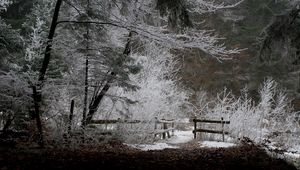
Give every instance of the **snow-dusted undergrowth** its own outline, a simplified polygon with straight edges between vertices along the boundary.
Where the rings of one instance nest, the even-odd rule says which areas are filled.
[[[201,117],[217,118],[224,117],[225,120],[230,120],[230,124],[225,127],[229,131],[231,136],[237,139],[247,137],[258,143],[269,142],[267,143],[273,142],[275,145],[284,149],[293,148],[297,147],[298,143],[297,139],[299,139],[299,124],[297,120],[297,114],[292,111],[292,107],[284,91],[280,90],[276,82],[271,79],[267,79],[263,84],[259,90],[259,99],[256,103],[252,98],[249,97],[247,90],[243,90],[241,96],[237,97],[225,89],[222,93],[219,93],[215,99],[207,104],[202,113]]]
[[[155,123],[155,116],[159,119],[176,119],[179,115],[183,115],[182,106],[187,102],[188,94],[184,89],[181,89],[179,83],[177,75],[179,69],[178,67],[178,63],[172,54],[167,50],[154,43],[145,44],[145,51],[132,54],[135,64],[140,65],[142,68],[139,73],[129,75],[131,82],[139,88],[135,91],[131,91],[121,87],[114,87],[109,91],[111,96],[120,96],[116,98],[116,97],[105,98],[102,104],[101,113],[105,113],[94,119],[116,119],[118,118],[130,120],[140,120],[143,122],[136,124],[120,124],[118,130],[125,141],[131,143],[143,143],[147,141],[153,142]],[[160,123],[157,127],[158,129],[162,128]]]

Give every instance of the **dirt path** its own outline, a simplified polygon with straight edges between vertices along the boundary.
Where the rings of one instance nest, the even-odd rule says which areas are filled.
[[[20,169],[37,170],[48,169],[82,169],[86,170],[93,169],[139,169],[143,170],[148,169],[154,170],[159,169],[171,169],[175,170],[192,169],[206,170],[225,169],[261,169],[265,170],[269,169],[276,170],[291,170],[295,169],[294,167],[281,160],[269,157],[264,151],[252,145],[246,145],[224,149],[210,149],[187,147],[180,149],[167,149],[159,151],[149,151],[145,152],[130,148],[121,144],[109,144],[101,147],[93,151],[89,149],[72,151],[70,150],[46,149],[42,150],[30,149],[32,150],[8,149],[0,150],[0,170]]]

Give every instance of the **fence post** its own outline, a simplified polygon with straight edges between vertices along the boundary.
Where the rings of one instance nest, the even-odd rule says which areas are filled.
[[[163,130],[167,129],[167,125],[164,121],[163,124],[163,129],[162,127]],[[163,132],[163,139],[166,139],[166,132]],[[162,119],[163,122],[165,119]]]
[[[197,136],[196,135],[197,125],[196,118],[193,119],[194,125],[194,132],[193,130],[194,135],[194,139],[196,139]]]
[[[170,131],[167,131],[166,133],[168,138],[171,138]],[[167,124],[169,123],[164,123],[165,125],[164,129],[168,129],[168,128]]]
[[[74,107],[74,100],[71,101],[70,112],[68,126],[68,134],[70,138],[71,135],[72,121],[73,117]]]
[[[157,127],[157,123],[158,119],[159,118],[155,117],[155,121],[154,128],[156,131]]]
[[[155,117],[154,124],[154,139],[157,135],[156,133],[155,135],[157,128],[157,123],[158,119],[159,118]]]
[[[174,122],[171,123],[172,131],[172,136],[174,136],[174,129],[175,125],[174,127]],[[173,121],[174,121],[174,120],[173,119]]]
[[[225,141],[224,136],[225,136],[224,131],[224,123],[223,119],[224,121],[223,117],[221,117],[222,131],[222,137],[223,143]]]

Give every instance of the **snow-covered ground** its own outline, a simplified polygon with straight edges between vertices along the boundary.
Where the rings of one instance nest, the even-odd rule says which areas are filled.
[[[284,155],[284,156],[294,159],[300,159],[300,154],[298,153],[285,152]]]
[[[161,150],[169,148],[171,148],[175,149],[180,147],[175,145],[186,143],[189,142],[193,140],[193,133],[190,131],[181,131],[175,130],[174,132],[174,136],[173,136],[170,138],[165,140],[161,140],[152,144],[125,144],[127,145],[144,151],[155,150]]]
[[[161,150],[169,148],[171,148],[175,149],[180,147],[177,145],[187,143],[193,140],[194,138],[192,131],[180,131],[176,130],[174,133],[174,137],[173,135],[170,139],[162,140],[158,141],[153,144],[125,144],[131,147],[139,149],[144,151],[155,150]],[[236,144],[227,142],[206,141],[205,141],[201,141],[203,142],[199,142],[199,147],[220,148],[220,147],[224,148],[236,146]]]
[[[174,136],[173,136],[169,139],[166,140],[166,143],[171,144],[180,144],[189,142],[193,140],[194,138],[192,131],[180,131],[176,130],[174,133]]]
[[[131,147],[145,151],[154,150],[161,150],[169,148],[172,149],[180,148],[177,146],[172,146],[166,143],[156,143],[152,144],[125,144]]]
[[[236,146],[236,144],[227,142],[223,142],[211,141],[201,141],[200,143],[199,141],[200,147],[216,148],[226,148]]]
[[[275,142],[270,142],[272,143],[268,143],[265,148],[268,154],[272,155],[271,156],[286,160],[287,162],[291,163],[296,166],[297,169],[300,169],[300,145],[296,145],[292,148],[286,149],[280,148],[282,147],[277,147]],[[273,151],[284,151],[278,153]]]

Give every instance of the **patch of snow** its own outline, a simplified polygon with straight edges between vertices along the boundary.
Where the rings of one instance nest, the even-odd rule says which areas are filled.
[[[266,144],[268,148],[272,150],[280,149],[282,149],[275,146],[277,144],[273,142],[269,143]]]
[[[284,155],[285,156],[290,157],[288,158],[292,158],[299,159],[300,158],[300,154],[298,153],[285,152]]]
[[[172,146],[165,143],[155,143],[153,144],[125,144],[128,146],[138,149],[145,151],[154,150],[161,150],[169,148],[174,149],[180,148],[176,146]]]
[[[202,141],[204,142],[200,142],[198,143],[202,146],[199,147],[203,147],[216,148],[226,148],[236,146],[236,144],[232,143],[225,142],[209,141]]]
[[[190,119],[188,118],[184,118],[177,120],[176,123],[190,123]]]
[[[174,136],[173,136],[169,139],[167,139],[167,143],[172,144],[180,144],[189,142],[193,140],[194,138],[192,131],[176,131],[174,132]]]
[[[295,145],[293,148],[294,153],[296,150],[296,152],[300,152],[300,145]]]

